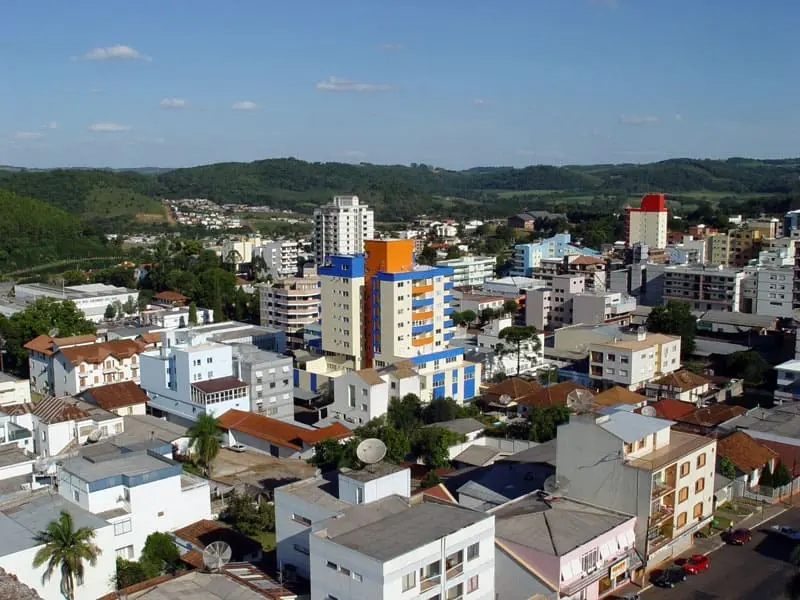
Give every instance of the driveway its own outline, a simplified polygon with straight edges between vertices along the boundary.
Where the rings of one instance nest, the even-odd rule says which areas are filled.
[[[315,472],[315,468],[304,461],[295,459],[281,459],[250,450],[242,453],[237,453],[226,449],[222,449],[214,462],[212,476],[216,480],[235,485],[244,483],[271,491],[276,487],[301,479],[313,476]]]
[[[708,570],[695,576],[689,576],[688,580],[673,589],[652,588],[642,593],[643,600],[679,599],[684,600],[780,600],[786,598],[784,591],[787,582],[796,569],[787,561],[793,546],[792,542],[765,532],[770,524],[784,524],[800,529],[800,509],[791,509],[758,527],[753,533],[753,540],[744,547],[725,546],[709,554],[710,564]]]

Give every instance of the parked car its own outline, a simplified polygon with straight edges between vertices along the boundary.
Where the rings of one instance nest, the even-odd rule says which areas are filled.
[[[742,528],[727,532],[725,532],[723,538],[728,544],[735,545],[743,545],[751,541],[752,537],[750,530]]]
[[[664,588],[674,588],[679,583],[686,581],[687,577],[685,570],[678,567],[671,567],[660,572],[657,576],[653,578],[652,583],[656,586]]]
[[[694,554],[683,565],[683,569],[688,573],[694,575],[706,570],[710,564],[709,558],[705,555],[699,554]]]
[[[772,525],[768,531],[795,541],[800,541],[800,531],[788,526],[780,525]]]
[[[242,453],[246,451],[246,446],[242,444],[233,444],[228,447],[231,451],[239,453]]]

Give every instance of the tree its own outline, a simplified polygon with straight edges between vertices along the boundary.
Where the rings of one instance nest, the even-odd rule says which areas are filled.
[[[773,483],[773,487],[781,487],[790,484],[792,480],[792,477],[787,467],[783,462],[784,461],[779,461],[772,475]]]
[[[374,418],[369,422],[355,431],[358,440],[373,438],[377,438],[384,442],[386,449],[386,459],[396,463],[405,459],[411,449],[410,440],[411,432],[398,429],[389,424],[385,416]]]
[[[472,323],[476,320],[477,316],[475,312],[471,310],[465,310],[460,313],[462,319],[465,325],[468,325]]]
[[[171,573],[176,571],[180,563],[180,553],[170,534],[161,532],[154,532],[147,537],[141,553],[140,562],[148,572],[158,574]]]
[[[442,483],[441,478],[436,474],[435,470],[432,469],[427,472],[425,476],[421,482],[421,488],[426,489],[433,487]]]
[[[196,302],[192,301],[189,306],[188,319],[190,325],[196,325],[198,322],[197,311],[197,307]]]
[[[519,305],[516,300],[511,299],[507,299],[503,304],[502,311],[504,315],[509,315],[513,316],[516,315],[519,309]]]
[[[772,368],[768,362],[757,352],[753,350],[748,350],[731,353],[724,358],[723,370],[726,376],[743,379],[748,384],[752,386],[758,386],[762,384],[767,374]]]
[[[458,404],[450,398],[434,398],[423,410],[423,419],[426,424],[430,424],[453,420],[459,417],[460,408]]]
[[[533,326],[512,326],[502,329],[499,333],[499,339],[509,345],[499,344],[497,349],[499,354],[502,356],[511,354],[516,355],[517,363],[516,375],[519,375],[521,368],[521,359],[524,352],[532,352],[534,356],[541,350],[541,343],[537,329]]]
[[[530,440],[540,443],[543,443],[553,439],[557,436],[557,429],[558,425],[569,421],[569,410],[566,406],[560,405],[544,408],[532,407],[529,409],[528,418],[530,425]]]
[[[423,249],[420,253],[417,260],[420,264],[426,264],[431,265],[435,263],[438,257],[436,250],[430,245],[425,245]]]
[[[67,511],[62,511],[57,519],[49,523],[45,529],[37,534],[35,538],[37,542],[43,545],[37,552],[33,559],[33,567],[38,568],[47,563],[42,579],[45,584],[57,570],[61,573],[60,591],[67,600],[75,600],[74,588],[76,579],[82,580],[84,576],[84,563],[88,563],[93,567],[102,551],[93,542],[95,533],[88,527],[75,528],[72,516]]]
[[[266,531],[274,531],[275,527],[274,505],[270,504],[267,500],[262,497],[257,504],[252,497],[245,493],[240,494],[234,491],[230,496],[225,510],[222,516],[223,520],[245,535],[250,536],[255,536]]]
[[[356,442],[353,438],[344,443],[331,439],[327,439],[315,444],[313,456],[307,461],[311,464],[315,466],[325,473],[343,467],[354,468],[359,466],[359,462],[355,454]]]
[[[123,310],[125,314],[131,315],[136,313],[138,309],[137,304],[133,296],[129,296],[127,300],[123,306]]]
[[[654,307],[651,311],[646,324],[648,330],[653,332],[681,336],[682,355],[689,355],[695,350],[696,318],[692,313],[689,303],[681,301],[669,300],[666,306]]]
[[[426,427],[421,430],[418,438],[415,444],[415,453],[422,458],[425,465],[432,468],[446,467],[450,464],[449,451],[449,447],[454,444],[465,440],[464,436],[438,427]]]
[[[759,485],[766,487],[772,487],[774,486],[772,474],[769,464],[768,464],[763,467],[759,480]]]
[[[414,394],[407,394],[401,399],[393,399],[390,401],[387,413],[387,420],[390,425],[399,430],[407,433],[418,429],[422,421],[422,406],[419,397]]]
[[[140,562],[134,561],[129,561],[119,556],[116,560],[116,573],[115,586],[117,590],[125,588],[147,580],[157,576],[159,574],[150,572],[147,567]]]
[[[104,317],[106,320],[110,320],[114,319],[117,313],[115,308],[113,304],[108,304],[104,312]]]
[[[197,463],[201,466],[205,475],[210,477],[213,461],[219,453],[221,446],[220,437],[222,433],[219,419],[207,413],[201,413],[193,426],[189,429],[188,434],[190,441],[189,446],[196,458]]]
[[[725,456],[721,456],[719,460],[718,471],[720,474],[729,479],[732,480],[736,478],[736,468],[731,459]]]
[[[454,246],[449,246],[446,255],[446,259],[457,259],[462,257],[463,253],[458,246],[452,245]]]

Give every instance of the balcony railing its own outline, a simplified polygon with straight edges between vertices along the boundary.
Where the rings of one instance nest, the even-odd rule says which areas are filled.
[[[675,490],[675,485],[667,482],[662,481],[653,483],[652,498],[659,498]]]
[[[457,564],[450,568],[446,572],[446,579],[450,579],[462,574],[463,572],[463,562]]]
[[[632,548],[625,553],[609,559],[598,565],[596,569],[590,573],[586,574],[580,578],[561,586],[561,594],[564,596],[572,596],[576,594],[581,590],[609,575],[609,568],[613,565],[626,558],[628,559],[628,571],[632,570],[642,565],[641,560],[636,552]]]
[[[651,514],[650,521],[650,525],[653,526],[658,524],[673,516],[675,510],[671,507],[661,505],[657,511]]]
[[[424,592],[440,584],[441,580],[441,575],[437,574],[429,577],[420,581],[420,591]]]

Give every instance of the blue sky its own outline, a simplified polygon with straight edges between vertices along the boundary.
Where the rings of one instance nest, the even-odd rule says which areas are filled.
[[[800,3],[795,0],[732,1],[728,0],[318,0],[117,0],[26,0],[3,7],[4,28],[0,46],[0,163],[34,167],[71,166],[177,166],[289,156],[308,160],[389,163],[423,162],[445,167],[612,162],[648,162],[676,156],[711,157],[782,157],[800,155],[800,80],[797,76],[796,32],[800,23]]]

